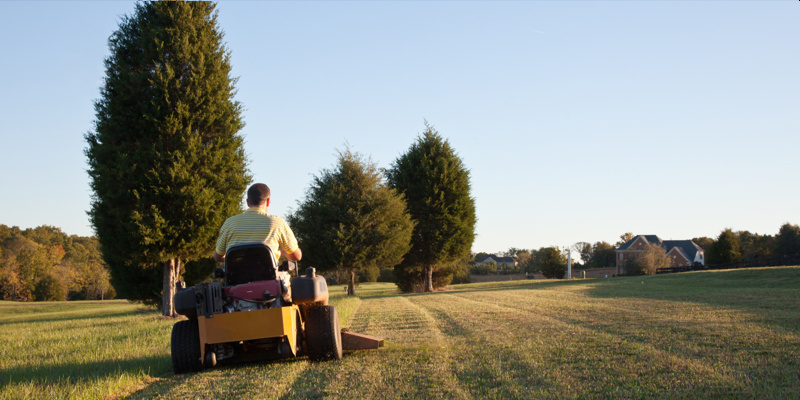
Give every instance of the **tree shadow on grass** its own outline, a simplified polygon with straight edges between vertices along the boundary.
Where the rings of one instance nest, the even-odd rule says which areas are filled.
[[[33,324],[40,323],[46,323],[70,321],[87,320],[104,318],[128,317],[142,314],[142,312],[137,310],[132,310],[130,311],[112,312],[97,314],[89,314],[82,316],[75,316],[65,315],[46,318],[38,318],[34,315],[22,315],[10,317],[4,320],[0,320],[0,326],[23,323],[29,323]]]
[[[586,284],[588,280],[549,280],[527,280],[505,281],[452,285],[443,290],[433,292],[413,293],[402,293],[371,295],[358,295],[362,299],[379,299],[397,297],[411,297],[432,296],[461,293],[479,293],[503,291],[511,291],[533,289],[551,289],[549,288]]]
[[[161,356],[153,355],[133,359],[117,360],[112,360],[84,363],[69,363],[54,365],[50,364],[20,367],[0,370],[0,381],[4,384],[32,383],[45,385],[46,384],[90,382],[96,380],[118,376],[122,373],[143,374],[154,376],[164,374],[168,368],[169,360],[168,356]]]

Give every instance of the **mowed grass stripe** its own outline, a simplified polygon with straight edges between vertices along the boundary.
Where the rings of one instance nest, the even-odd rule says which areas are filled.
[[[358,313],[354,316],[350,327],[352,331],[386,338],[386,347],[378,351],[361,351],[347,354],[338,367],[341,375],[327,387],[333,398],[356,399],[412,399],[429,398],[466,399],[470,397],[465,393],[451,370],[452,356],[442,333],[437,330],[437,320],[425,310],[416,305],[406,297],[362,299]]]
[[[749,396],[758,393],[745,387],[754,380],[734,368],[730,368],[731,360],[708,354],[708,349],[722,354],[736,350],[737,343],[724,336],[723,341],[729,345],[718,351],[716,342],[705,349],[707,353],[692,357],[675,353],[671,347],[675,342],[671,336],[653,335],[648,328],[650,322],[637,312],[630,318],[606,318],[614,323],[614,329],[602,331],[586,322],[591,314],[609,317],[608,311],[600,308],[619,308],[606,301],[599,305],[585,299],[576,299],[570,304],[560,301],[553,303],[546,298],[560,298],[560,294],[543,291],[487,292],[488,296],[476,296],[469,294],[455,294],[447,297],[461,297],[459,302],[436,301],[429,306],[440,309],[441,317],[461,318],[467,322],[459,324],[468,338],[484,337],[487,343],[481,345],[491,347],[497,354],[506,356],[541,350],[551,354],[548,361],[566,367],[577,366],[570,371],[567,367],[563,376],[551,385],[556,385],[573,377],[578,379],[569,386],[576,386],[581,393],[592,393],[592,387],[580,387],[587,380],[591,380],[598,367],[606,370],[602,375],[611,385],[608,389],[625,388],[625,383],[634,380],[640,385],[656,375],[661,384],[653,387],[641,387],[647,391],[654,389],[668,397],[699,395]],[[776,354],[789,354],[776,361],[791,364],[789,359],[797,347],[797,338],[780,335],[766,341],[767,348],[785,341]],[[726,320],[725,327],[713,321],[710,325],[725,328],[722,335],[733,335],[748,324],[739,325],[732,311],[721,311],[722,316],[710,318]],[[501,338],[504,332],[517,340],[517,349],[505,352],[505,346],[492,345],[492,338]],[[595,356],[604,354],[610,348],[618,359],[601,357],[596,361],[581,355],[588,354]],[[770,330],[756,326],[750,337],[769,334]],[[583,320],[563,316],[580,313],[584,308],[595,312],[582,313]],[[640,388],[632,387],[632,391],[615,392],[636,397]],[[755,343],[745,343],[757,349],[763,348],[765,344],[760,339]],[[570,393],[569,388],[559,388],[559,397]],[[703,391],[698,392],[691,389],[697,386],[706,387]],[[663,332],[665,328],[655,325],[653,330]],[[545,346],[536,346],[543,341],[551,341]],[[650,308],[655,315],[667,315]],[[538,314],[531,310],[548,310]],[[550,338],[559,338],[554,344]],[[531,342],[530,336],[539,337]],[[619,375],[623,380],[612,379]],[[548,303],[543,308],[540,303]]]

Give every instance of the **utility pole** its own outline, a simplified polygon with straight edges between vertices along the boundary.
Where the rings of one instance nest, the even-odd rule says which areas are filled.
[[[571,249],[568,248],[568,264],[567,279],[571,279]]]

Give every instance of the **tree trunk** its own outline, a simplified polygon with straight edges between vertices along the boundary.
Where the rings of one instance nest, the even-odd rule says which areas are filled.
[[[351,269],[347,292],[349,296],[356,296],[355,287],[355,271]]]
[[[425,275],[423,292],[434,292],[432,275],[433,273],[433,267],[429,265],[426,265],[424,269]]]
[[[175,312],[174,297],[176,290],[176,284],[179,278],[180,272],[180,258],[174,258],[164,262],[163,279],[162,302],[162,315],[169,317],[176,317],[177,313]]]

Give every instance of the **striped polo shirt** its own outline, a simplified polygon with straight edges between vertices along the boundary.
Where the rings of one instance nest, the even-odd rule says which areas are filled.
[[[243,213],[228,218],[221,228],[216,244],[216,252],[222,255],[226,254],[227,249],[235,245],[247,243],[260,242],[264,243],[271,248],[276,257],[280,256],[280,249],[290,254],[298,249],[297,240],[287,223],[280,217],[266,214],[257,208],[250,208]]]

